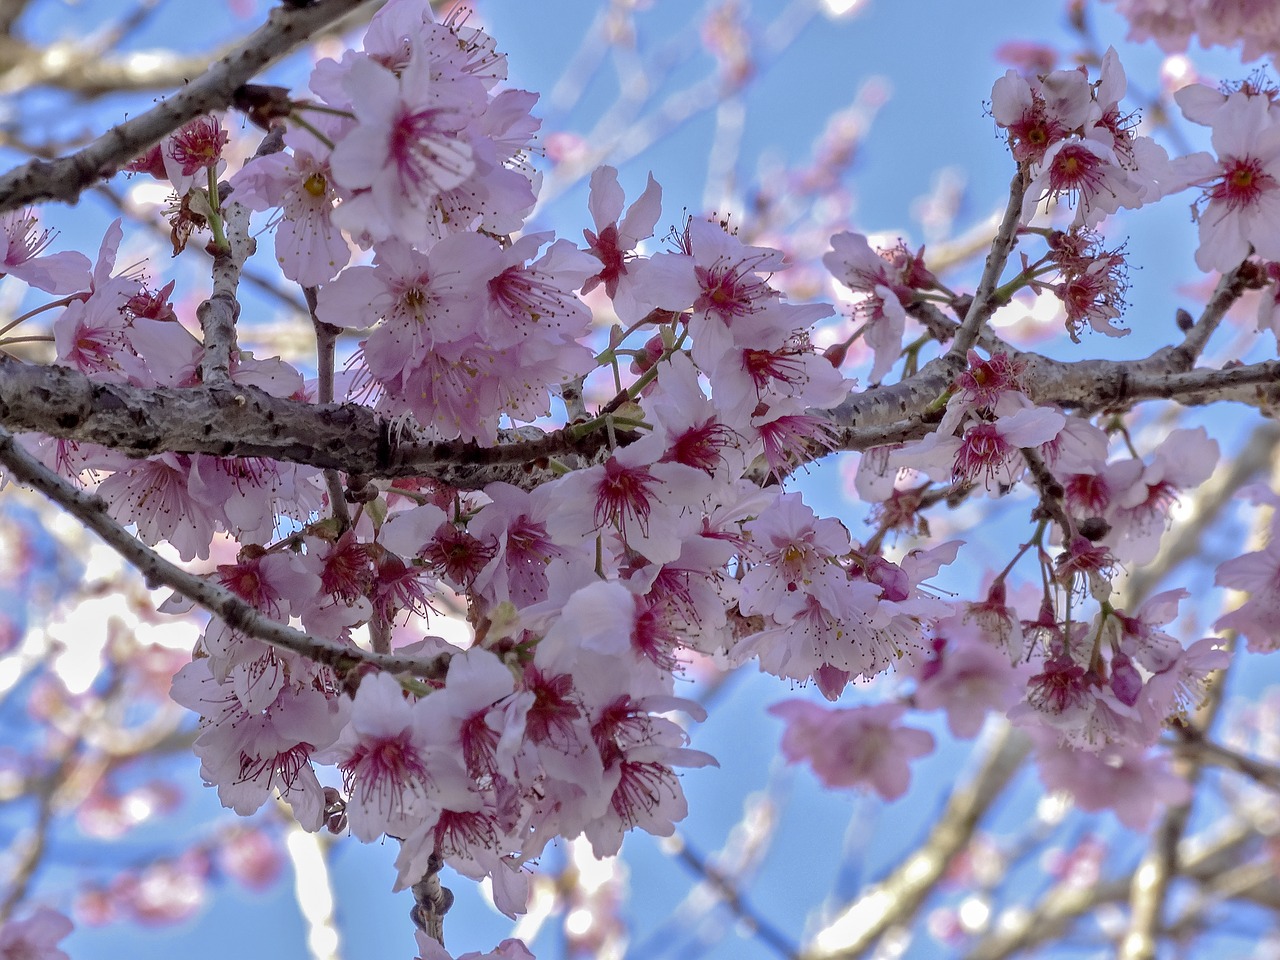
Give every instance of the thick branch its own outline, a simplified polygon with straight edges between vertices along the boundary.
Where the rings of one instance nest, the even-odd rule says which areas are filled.
[[[266,24],[249,37],[239,48],[213,64],[205,74],[153,109],[115,126],[80,151],[53,161],[34,159],[0,177],[0,212],[16,209],[33,202],[51,199],[74,203],[85,189],[103,178],[113,175],[123,164],[140,155],[191,118],[227,107],[232,101],[233,92],[265,68],[309,40],[312,35],[360,5],[363,0],[321,0],[317,4],[301,6],[283,5],[273,9]]]
[[[271,396],[252,387],[235,385],[186,388],[144,388],[92,380],[66,367],[29,365],[0,355],[0,425],[19,431],[36,431],[78,442],[93,442],[139,458],[163,452],[266,458],[382,478],[425,476],[462,489],[478,489],[497,479],[529,489],[555,477],[547,457],[594,463],[605,455],[609,442],[604,428],[574,439],[562,430],[527,440],[527,432],[504,432],[505,443],[489,448],[459,441],[433,442],[401,439],[372,409],[355,404],[312,404]],[[1280,404],[1280,360],[1221,370],[1170,371],[1165,357],[1136,362],[1092,361],[1065,363],[1023,353],[1028,365],[1028,395],[1037,404],[1055,404],[1085,412],[1128,408],[1142,399],[1164,398],[1192,406],[1227,400],[1268,410]],[[859,450],[925,436],[932,427],[929,406],[948,389],[957,371],[949,358],[939,358],[904,382],[852,395],[831,414],[839,425],[836,449]]]

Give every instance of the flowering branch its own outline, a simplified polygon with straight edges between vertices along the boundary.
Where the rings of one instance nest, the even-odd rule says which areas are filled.
[[[68,511],[140,571],[150,585],[167,585],[224,621],[232,629],[276,647],[292,651],[343,672],[363,662],[393,673],[407,673],[426,678],[442,678],[447,664],[437,658],[424,661],[418,658],[376,654],[332,641],[321,640],[266,617],[225,587],[189,573],[159,556],[109,516],[104,502],[95,495],[79,490],[63,480],[20,447],[12,434],[0,427],[0,459],[14,479],[31,486]]]
[[[281,5],[272,10],[267,23],[247,38],[241,46],[212,65],[205,74],[147,112],[116,125],[81,150],[52,161],[34,159],[0,177],[0,213],[13,210],[36,201],[55,200],[74,203],[85,189],[116,172],[122,165],[141,154],[192,118],[225,108],[232,102],[234,91],[265,68],[309,40],[312,35],[360,5],[363,0],[321,0],[313,5]]]
[[[572,437],[563,430],[526,440],[527,432],[505,432],[506,442],[488,448],[464,441],[403,441],[372,409],[356,404],[315,405],[269,395],[250,386],[209,386],[193,388],[147,388],[94,380],[66,367],[28,365],[0,355],[0,424],[18,431],[38,431],[68,440],[98,443],[134,457],[145,457],[162,450],[220,456],[261,457],[383,478],[424,475],[461,489],[478,489],[497,480],[530,489],[557,476],[544,462],[549,457],[577,457],[588,463],[606,454],[610,443],[603,426]],[[1280,360],[1229,368],[1176,371],[1170,357],[1158,353],[1143,361],[1057,361],[1031,354],[1016,355],[1027,362],[1028,397],[1037,404],[1055,404],[1087,413],[1126,409],[1144,399],[1163,398],[1190,406],[1229,401],[1270,411],[1280,404]],[[838,426],[833,449],[858,450],[921,437],[933,429],[927,417],[929,406],[949,388],[954,377],[947,358],[939,358],[903,382],[852,395],[829,415]]]

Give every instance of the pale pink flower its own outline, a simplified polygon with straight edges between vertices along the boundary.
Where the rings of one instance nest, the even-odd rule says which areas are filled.
[[[1174,429],[1156,448],[1149,464],[1143,465],[1139,460],[1136,476],[1132,465],[1123,472],[1126,482],[1108,466],[1108,482],[1111,488],[1111,501],[1104,517],[1111,525],[1110,531],[1100,542],[1109,547],[1121,562],[1147,563],[1154,557],[1169,520],[1169,512],[1179,493],[1199,486],[1212,476],[1220,455],[1220,448],[1203,427],[1191,429]],[[1121,465],[1134,462],[1120,461]]]
[[[1121,207],[1136,208],[1142,204],[1146,191],[1144,184],[1123,167],[1110,142],[1112,138],[1107,129],[1095,127],[1087,131],[1083,137],[1073,137],[1055,143],[1032,168],[1032,179],[1027,188],[1022,210],[1022,223],[1030,223],[1040,203],[1065,200],[1076,209],[1072,227],[1091,227]]]
[[[438,941],[421,931],[414,931],[419,953],[419,960],[536,960],[521,940],[509,939],[503,940],[492,952],[482,953],[475,951],[466,953],[454,958]]]
[[[818,518],[798,493],[781,494],[773,504],[744,528],[750,542],[749,555],[754,562],[742,580],[742,603],[744,612],[774,611],[779,604],[794,602],[808,585],[832,569],[836,559],[848,553],[851,547],[848,531],[837,519]]]
[[[67,917],[47,907],[38,907],[32,915],[22,920],[11,920],[0,926],[0,960],[70,960],[69,955],[57,947],[57,943],[73,930],[73,924]]]
[[[661,209],[661,188],[650,174],[645,191],[631,205],[623,217],[624,194],[618,182],[616,168],[602,165],[593,172],[590,183],[589,207],[596,231],[583,230],[589,253],[600,261],[601,269],[581,286],[584,295],[602,284],[620,320],[626,324],[634,323],[656,308],[675,311],[687,309],[699,293],[693,273],[693,264],[687,257],[664,252],[647,258],[637,255],[639,242],[652,236]]]
[[[1194,185],[1204,189],[1194,208],[1199,227],[1200,244],[1195,259],[1202,270],[1231,271],[1253,251],[1265,259],[1280,259],[1280,121],[1271,115],[1266,99],[1237,92],[1214,114],[1212,141],[1217,159],[1203,152],[1172,160],[1173,178],[1170,191]]]
[[[1237,630],[1245,636],[1249,650],[1256,652],[1269,652],[1280,648],[1280,540],[1272,539],[1263,549],[1230,559],[1219,565],[1215,575],[1215,585],[1248,592],[1250,596],[1241,606],[1219,618],[1213,626],[1218,630]]]
[[[1064,414],[1050,408],[1027,406],[992,420],[970,420],[961,437],[952,434],[964,412],[958,405],[948,412],[938,429],[920,441],[902,446],[889,455],[889,465],[916,468],[937,482],[958,481],[981,482],[989,489],[993,483],[1008,486],[1017,481],[1025,471],[1025,463],[1020,449],[1049,443],[1060,433],[1066,422]]]
[[[901,351],[906,319],[905,307],[915,299],[913,289],[881,254],[871,250],[865,235],[844,232],[831,237],[833,250],[824,255],[823,262],[832,275],[851,290],[864,295],[854,308],[855,317],[865,324],[864,339],[874,352],[874,363],[869,380],[879,383],[898,360]]]
[[[589,564],[588,556],[581,544],[571,546],[557,543],[550,532],[548,524],[554,507],[554,486],[543,485],[528,492],[504,483],[493,483],[484,488],[492,502],[481,509],[467,527],[476,537],[495,540],[498,548],[471,585],[474,592],[494,603],[509,601],[522,608],[546,599],[551,566],[557,563]]]
[[[1056,745],[1049,737],[1037,736],[1041,742],[1036,751],[1036,759],[1042,781],[1050,790],[1061,790],[1071,795],[1077,805],[1087,811],[1112,810],[1123,825],[1138,831],[1145,831],[1160,808],[1184,803],[1191,797],[1191,788],[1185,779],[1172,772],[1167,755],[1149,753],[1143,748],[1115,745],[1098,754]]]
[[[348,198],[333,214],[334,221],[344,228],[382,240],[395,236],[413,243],[432,240],[429,214],[440,194],[464,182],[475,170],[472,146],[459,132],[484,108],[484,87],[461,81],[441,82],[431,80],[429,55],[415,51],[398,77],[369,57],[357,57],[348,69],[345,84],[358,122],[335,146],[329,160],[334,179],[349,191],[367,191]]]
[[[910,761],[931,753],[936,745],[933,736],[926,731],[897,725],[907,710],[901,704],[882,704],[845,709],[826,708],[801,700],[791,700],[773,705],[767,712],[782,719],[787,725],[781,743],[782,752],[789,762],[808,761],[821,781],[828,787],[856,787],[873,790],[885,801],[896,800],[906,794],[910,781]]]
[[[336,744],[316,755],[320,761],[338,764],[349,795],[347,810],[353,834],[369,843],[385,832],[403,838],[437,810],[469,792],[458,759],[444,747],[444,738],[432,725],[422,702],[408,699],[399,684],[388,674],[380,673],[364,678],[355,696],[350,720]]]
[[[1084,77],[1084,100],[1064,117],[1057,108],[1068,104],[1060,95],[1055,100],[1055,108],[1051,109],[1042,91],[1040,80],[1023,76],[1014,70],[1008,70],[1004,76],[996,80],[992,89],[992,114],[997,124],[1007,130],[1009,145],[1015,159],[1019,161],[1039,161],[1051,146],[1064,139],[1082,122],[1088,97],[1087,82]]]
[[[677,517],[701,501],[712,489],[711,479],[703,470],[680,463],[661,461],[667,445],[661,432],[655,432],[628,446],[617,450],[603,465],[576,471],[556,481],[559,502],[549,518],[558,535],[588,537],[614,529],[627,547],[657,564],[675,560],[680,554],[681,535]]]
[[[334,181],[323,146],[309,134],[304,137],[291,127],[285,139],[293,151],[265,155],[249,161],[232,179],[235,200],[254,210],[280,208],[272,222],[276,228],[275,247],[277,260],[284,275],[304,286],[317,286],[330,280],[350,261],[350,248],[346,239],[332,220],[335,204],[341,195]]]
[[[1027,670],[1021,663],[1011,663],[1007,645],[999,646],[973,628],[975,620],[939,624],[935,630],[946,639],[935,642],[935,656],[917,667],[919,679],[914,701],[923,710],[944,709],[946,713],[949,731],[958,738],[971,738],[979,734],[988,712],[1004,712],[1019,702],[1025,689]]]
[[[39,231],[36,214],[30,210],[15,210],[0,214],[0,276],[11,275],[37,288],[53,294],[66,294],[86,289],[89,282],[89,261],[83,254],[70,251],[41,255],[56,235],[52,230]]]
[[[176,549],[183,560],[207,559],[218,513],[192,495],[189,489],[191,457],[166,453],[141,462],[126,470],[121,470],[104,480],[96,492],[107,503],[111,515],[123,524],[137,524],[139,538],[152,547],[165,539]]]

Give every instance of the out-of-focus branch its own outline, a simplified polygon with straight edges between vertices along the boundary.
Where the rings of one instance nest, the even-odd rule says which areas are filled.
[[[76,153],[51,161],[34,159],[0,177],[0,213],[38,201],[51,199],[74,203],[83,191],[141,154],[188,120],[208,112],[228,108],[235,90],[265,68],[312,38],[314,34],[359,6],[364,0],[322,0],[312,5],[274,7],[266,24],[174,96],[141,115],[118,124]]]
[[[774,788],[747,797],[742,815],[730,831],[721,849],[711,856],[700,855],[679,833],[662,846],[681,863],[701,879],[672,913],[668,926],[708,946],[718,931],[705,933],[708,924],[715,922],[714,902],[721,902],[734,919],[739,929],[743,928],[782,957],[792,960],[799,958],[797,944],[749,902],[744,893],[775,840],[779,805]],[[660,943],[670,931],[660,928],[651,938]]]
[[[1239,773],[1272,790],[1280,791],[1280,766],[1255,759],[1214,742],[1192,728],[1183,728],[1178,731],[1180,739],[1169,743],[1176,754],[1192,757],[1201,765],[1218,767]]]
[[[689,847],[686,841],[681,840],[675,857],[706,883],[715,893],[720,900],[745,927],[749,932],[787,960],[799,960],[800,955],[794,944],[780,931],[760,915],[745,899],[739,888],[736,875],[731,877]]]
[[[328,850],[332,839],[323,832],[309,833],[301,828],[296,822],[292,822],[286,834],[285,845],[294,873],[294,896],[307,928],[306,944],[311,960],[341,960],[341,939],[335,915],[335,901],[328,863]]]
[[[1001,960],[1033,949],[1038,945],[1062,936],[1074,921],[1105,904],[1121,902],[1128,897],[1132,881],[1132,874],[1116,879],[1088,885],[1054,887],[1030,910],[1021,905],[998,916],[992,925],[992,932],[982,939],[966,956],[966,960]],[[1194,837],[1181,840],[1178,846],[1178,858],[1183,876],[1196,881],[1212,883],[1214,879],[1246,857],[1257,835],[1250,825],[1235,822],[1224,832],[1213,838]]]
[[[51,827],[63,799],[61,795],[84,745],[84,736],[102,719],[107,704],[119,695],[122,688],[123,672],[118,669],[111,673],[106,688],[97,700],[77,718],[74,728],[67,732],[65,740],[53,756],[50,770],[41,778],[35,793],[37,812],[30,834],[14,846],[15,857],[8,889],[0,903],[0,926],[4,925],[25,898],[31,882],[44,857]]]
[[[170,50],[139,51],[104,57],[101,51],[86,49],[85,43],[78,41],[53,43],[47,46],[34,46],[19,40],[8,38],[0,42],[0,93],[11,96],[21,91],[35,87],[51,87],[89,96],[120,92],[171,89],[204,72],[214,60],[231,52],[235,48],[229,45],[211,54],[182,55]]]
[[[968,844],[978,823],[1020,767],[1031,746],[1025,734],[1005,725],[989,748],[979,769],[968,782],[957,786],[926,840],[883,880],[871,886],[814,936],[803,955],[806,960],[832,960],[865,954],[883,934],[895,926],[909,922],[941,878],[951,860]]]

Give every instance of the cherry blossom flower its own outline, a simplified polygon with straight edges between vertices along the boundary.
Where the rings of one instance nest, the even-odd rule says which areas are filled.
[[[1280,122],[1271,114],[1267,100],[1239,92],[1231,94],[1213,117],[1212,143],[1218,158],[1202,152],[1173,160],[1171,190],[1197,184],[1204,192],[1194,209],[1199,228],[1200,243],[1195,260],[1202,270],[1231,271],[1253,251],[1267,259],[1280,260]]]
[[[1147,187],[1123,167],[1111,143],[1111,133],[1104,128],[1093,127],[1084,137],[1074,137],[1055,143],[1033,167],[1022,210],[1022,223],[1030,223],[1041,201],[1065,200],[1076,209],[1072,227],[1093,227],[1106,216],[1122,207],[1133,208],[1141,205],[1147,193]]]
[[[1280,648],[1280,540],[1273,539],[1261,550],[1248,553],[1228,560],[1219,565],[1215,574],[1215,585],[1248,592],[1249,598],[1235,610],[1219,618],[1213,626],[1218,630],[1237,630],[1245,636],[1249,650],[1256,652],[1269,652]]]
[[[1019,161],[1041,161],[1049,148],[1065,139],[1071,132],[1084,123],[1089,103],[1088,79],[1079,71],[1057,71],[1049,75],[1051,82],[1025,77],[1011,69],[992,86],[992,114],[998,125],[1006,129],[1013,157]]]
[[[483,953],[476,951],[469,952],[454,958],[438,941],[419,930],[415,932],[419,955],[418,960],[535,960],[534,956],[520,940],[512,939],[503,940],[493,951]]]
[[[56,235],[53,230],[38,230],[38,219],[32,210],[15,210],[0,215],[0,276],[11,275],[37,288],[53,294],[65,294],[85,289],[89,279],[89,261],[83,254],[71,251],[43,254]]]
[[[979,733],[988,712],[1005,711],[1020,701],[1025,689],[1027,670],[1022,664],[1012,664],[1006,649],[1001,649],[973,628],[975,621],[941,622],[934,630],[945,640],[935,641],[935,657],[918,665],[919,681],[915,695],[915,705],[924,710],[942,709],[946,711],[948,727],[954,737],[971,738]]]
[[[640,242],[652,236],[660,212],[661,188],[650,174],[645,190],[622,215],[624,195],[618,182],[616,168],[602,165],[593,172],[590,183],[589,207],[596,231],[584,231],[589,253],[601,262],[601,269],[582,285],[584,295],[601,285],[612,301],[615,312],[624,324],[635,323],[655,308],[677,311],[689,308],[700,291],[693,274],[693,264],[686,258],[672,253],[661,253],[647,258],[638,256],[636,249]]]
[[[1025,462],[1020,451],[1025,447],[1035,447],[1051,442],[1067,423],[1064,415],[1049,408],[1028,406],[998,417],[993,421],[973,420],[967,424],[961,437],[950,434],[963,414],[963,406],[958,406],[950,411],[936,431],[917,443],[904,445],[890,454],[890,465],[916,468],[938,482],[948,481],[983,482],[988,489],[993,482],[1008,486],[1017,481],[1025,471]]]
[[[0,926],[0,957],[4,960],[70,960],[69,955],[57,947],[57,943],[73,930],[73,924],[67,917],[47,907],[38,907],[31,916],[21,920],[10,920]]]
[[[483,87],[456,77],[452,82],[431,82],[429,54],[416,49],[398,76],[369,57],[353,59],[344,81],[358,122],[335,146],[329,161],[336,182],[350,191],[368,191],[351,196],[333,215],[342,227],[380,239],[398,237],[413,243],[432,240],[429,212],[441,193],[463,183],[476,169],[471,144],[458,133],[482,110],[486,99]]]
[[[1159,809],[1184,803],[1191,797],[1188,781],[1172,772],[1167,756],[1149,753],[1141,748],[1115,745],[1098,754],[1057,746],[1044,736],[1036,736],[1041,743],[1036,750],[1036,759],[1041,778],[1047,788],[1066,791],[1082,809],[1093,811],[1111,809],[1125,826],[1138,831],[1146,830]]]
[[[330,280],[350,261],[350,246],[333,220],[334,207],[341,194],[332,176],[326,150],[311,134],[291,128],[285,133],[285,141],[292,151],[264,155],[251,160],[232,179],[235,200],[254,210],[279,208],[280,214],[274,218],[276,258],[285,276],[304,286],[317,286]],[[328,129],[322,120],[321,129]]]
[[[858,787],[872,790],[887,802],[905,795],[910,782],[910,761],[931,753],[936,745],[933,736],[926,731],[897,725],[907,710],[900,704],[884,704],[844,709],[825,708],[802,700],[789,700],[768,708],[769,713],[782,719],[787,725],[781,743],[782,752],[789,762],[808,761],[821,781],[828,787]]]
[[[461,768],[441,732],[434,729],[425,702],[408,699],[392,676],[380,673],[363,679],[352,706],[349,722],[334,745],[316,754],[322,762],[335,763],[342,772],[349,797],[347,808],[352,833],[368,843],[385,832],[404,838],[433,812],[447,805],[465,801],[470,791]]]
[[[551,523],[566,536],[587,536],[613,528],[627,547],[657,564],[675,560],[680,554],[680,528],[676,520],[684,510],[700,502],[711,490],[711,479],[703,470],[676,462],[661,462],[666,446],[665,437],[659,431],[615,452],[603,465],[577,471],[557,481],[559,502],[552,512]]]
[[[865,323],[864,339],[874,352],[874,363],[870,376],[871,382],[880,382],[892,368],[900,354],[906,319],[905,307],[914,300],[914,291],[893,272],[883,256],[872,251],[866,237],[859,234],[845,232],[832,236],[831,241],[834,250],[824,255],[823,262],[832,275],[851,290],[863,295],[855,307],[855,315]]]

